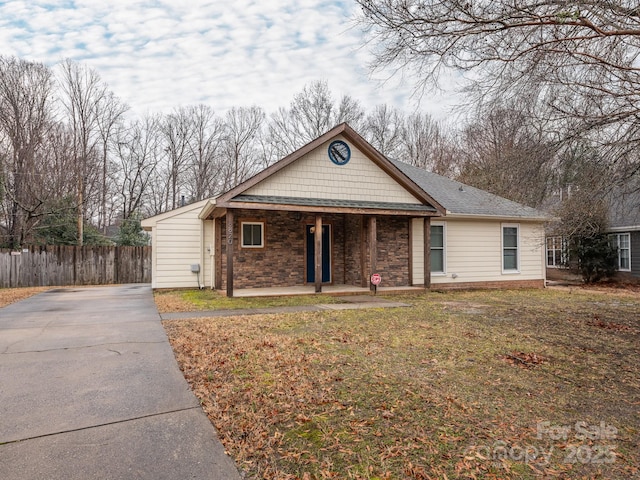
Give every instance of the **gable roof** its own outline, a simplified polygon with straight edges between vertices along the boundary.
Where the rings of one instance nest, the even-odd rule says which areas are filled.
[[[548,220],[549,216],[542,211],[529,207],[482,190],[396,160],[391,160],[392,163],[414,182],[427,192],[441,205],[446,209],[447,215],[462,216],[491,217]]]
[[[383,155],[372,146],[346,123],[342,123],[296,151],[222,195],[216,199],[216,206],[222,208],[235,206],[231,202],[243,199],[243,195],[250,189],[319,147],[326,142],[339,135],[347,139],[365,155],[370,160],[414,197],[422,203],[434,207],[430,210],[443,214],[445,209],[421,187],[408,177]]]
[[[141,225],[143,229],[149,231],[153,227],[155,227],[157,222],[170,218],[195,209],[201,209],[207,205],[207,203],[211,201],[210,199],[206,199],[196,202],[150,217],[146,218],[141,221]]]
[[[633,230],[640,230],[640,191],[625,192],[615,191],[610,203],[609,214],[609,227],[612,231]]]

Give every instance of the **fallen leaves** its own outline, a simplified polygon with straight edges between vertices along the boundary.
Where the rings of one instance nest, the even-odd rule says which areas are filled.
[[[0,289],[0,308],[4,307],[8,305],[25,299],[29,297],[37,294],[51,289],[51,287],[25,287],[23,288],[16,288]]]
[[[411,299],[417,306],[399,311],[356,311],[187,320],[164,322],[181,369],[216,428],[226,448],[249,479],[325,479],[532,478],[566,474],[568,468],[559,455],[548,465],[537,463],[529,465],[486,455],[486,447],[498,441],[517,446],[536,442],[535,423],[544,419],[567,425],[579,420],[602,419],[635,432],[640,428],[637,415],[640,388],[635,364],[639,350],[637,341],[605,328],[595,337],[592,322],[595,312],[603,322],[635,325],[640,302],[633,298],[612,302],[604,298],[563,293],[520,291],[440,294]],[[638,465],[638,448],[625,439],[626,454],[600,476],[620,480]],[[571,476],[589,478],[599,473],[592,465],[572,465]],[[465,303],[483,306],[482,316],[468,314]],[[450,304],[442,306],[436,300],[445,296]]]
[[[500,356],[503,360],[512,365],[524,368],[530,369],[547,362],[546,358],[534,352],[530,352],[512,351],[513,352]]]

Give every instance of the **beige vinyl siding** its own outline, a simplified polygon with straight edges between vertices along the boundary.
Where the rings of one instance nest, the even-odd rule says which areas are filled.
[[[424,285],[424,220],[421,218],[418,219],[414,218],[411,223],[412,235],[411,234],[412,242],[412,284],[417,285]]]
[[[182,211],[174,216],[162,219],[157,222],[153,230],[154,238],[153,247],[154,261],[153,288],[197,288],[198,284],[196,274],[192,273],[190,268],[192,264],[201,264],[200,282],[206,270],[201,257],[201,230],[203,222],[198,218],[202,206],[198,203],[193,208]]]
[[[203,266],[204,284],[207,288],[212,286],[212,278],[213,256],[215,251],[213,229],[213,220],[205,220],[203,223],[204,232],[203,255]]]
[[[445,242],[446,275],[431,274],[431,284],[524,280],[536,280],[544,278],[544,229],[542,223],[492,220],[475,220],[448,218],[445,223]],[[502,273],[502,224],[519,224],[519,273]],[[414,220],[412,224],[413,252],[413,284],[423,284],[423,232],[421,220]],[[454,280],[453,274],[458,275]]]
[[[342,137],[332,139],[288,166],[267,178],[244,193],[250,195],[262,195],[307,198],[322,198],[338,200],[345,200],[420,204],[421,202],[390,177],[379,167],[347,140]],[[350,146],[351,156],[349,163],[342,166],[335,165],[329,158],[327,153],[329,144],[338,139],[345,141]]]

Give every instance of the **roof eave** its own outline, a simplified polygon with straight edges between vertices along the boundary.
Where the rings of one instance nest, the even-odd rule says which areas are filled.
[[[475,214],[467,214],[448,212],[448,218],[464,219],[487,220],[516,221],[521,221],[540,222],[540,223],[552,221],[554,217],[546,216],[525,216],[503,215]]]
[[[208,219],[208,218],[216,207],[216,203],[215,199],[209,199],[202,209],[198,216],[199,219],[203,220]]]
[[[636,231],[640,231],[640,225],[630,225],[628,226],[624,226],[610,227],[607,231],[614,232],[619,232]]]

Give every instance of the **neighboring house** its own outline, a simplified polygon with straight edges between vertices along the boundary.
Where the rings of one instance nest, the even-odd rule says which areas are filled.
[[[153,288],[195,287],[199,285],[222,290],[232,297],[234,288],[311,285],[319,292],[327,284],[368,287],[371,273],[380,273],[383,286],[466,287],[543,287],[545,282],[544,213],[404,163],[387,159],[346,124],[341,124],[238,186],[216,198],[203,201],[143,220],[142,226],[153,233]],[[200,265],[200,273],[192,273],[192,265]]]
[[[617,246],[618,252],[617,267],[618,271],[628,273],[635,277],[640,277],[640,192],[625,194],[618,194],[611,203],[610,207],[609,222],[609,230],[612,245]]]
[[[610,195],[608,220],[609,224],[608,231],[611,245],[617,248],[618,254],[616,268],[618,272],[640,278],[640,192],[630,193],[624,193],[618,189]],[[546,266],[551,269],[558,268],[570,268],[569,248],[569,238],[557,235],[551,235],[546,238]],[[548,271],[548,277],[562,279],[565,275]]]

